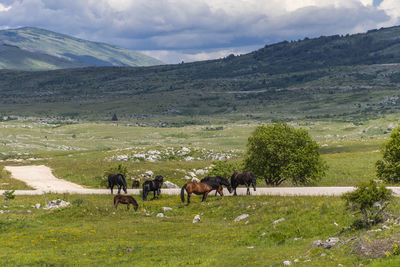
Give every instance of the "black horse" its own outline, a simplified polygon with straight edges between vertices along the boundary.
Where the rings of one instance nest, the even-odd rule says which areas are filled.
[[[155,193],[154,194],[153,200],[154,199],[160,195],[161,191],[161,187],[163,183],[163,176],[159,176],[161,175],[157,176],[156,176],[154,180],[150,181],[145,181],[142,186],[142,188],[143,200],[146,201],[147,200],[147,196],[151,190]]]
[[[213,190],[216,190],[215,196],[219,192],[222,197],[223,195],[222,190],[221,190],[217,190],[224,185],[226,186],[230,194],[231,192],[232,194],[232,189],[231,184],[228,179],[225,178],[220,176],[210,177],[212,176],[207,176],[201,180],[202,183],[206,183],[213,187]]]
[[[127,193],[127,186],[126,181],[123,175],[121,174],[110,174],[108,177],[108,184],[107,188],[110,188],[111,190],[111,194],[113,194],[113,188],[116,184],[118,187],[118,194],[120,194],[121,188],[122,187],[124,192]]]
[[[246,185],[247,189],[247,195],[250,195],[250,191],[249,187],[251,183],[255,192],[256,190],[256,180],[254,176],[251,172],[243,172],[245,173],[234,172],[232,176],[231,177],[231,185],[234,191],[234,195],[236,196],[236,189],[238,186],[239,185]]]

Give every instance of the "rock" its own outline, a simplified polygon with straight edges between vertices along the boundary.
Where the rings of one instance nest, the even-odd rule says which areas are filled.
[[[385,230],[391,228],[389,226],[383,225],[382,228],[382,230]]]
[[[327,253],[323,253],[319,256],[323,256],[322,257],[327,255]]]
[[[166,180],[163,184],[163,187],[170,188],[179,188],[177,185],[171,182],[167,181]]]
[[[133,248],[127,247],[126,250],[126,252],[132,252],[133,250]]]
[[[194,177],[193,177],[191,181],[194,182],[199,183],[200,181],[198,178]]]
[[[295,263],[299,262],[299,259],[295,259],[294,261]]]
[[[170,211],[173,209],[170,207],[162,207],[162,209],[164,212],[166,211]]]
[[[285,218],[281,218],[279,219],[274,221],[273,224],[277,224],[281,222],[285,221]]]
[[[203,175],[207,172],[206,171],[202,169],[199,169],[195,171],[196,175]]]
[[[43,209],[49,210],[54,209],[62,208],[66,207],[70,205],[70,203],[66,201],[59,199],[55,199],[57,200],[53,200],[48,203]]]
[[[290,266],[291,265],[291,261],[287,261],[289,260],[283,262],[283,266]]]
[[[184,160],[187,161],[193,161],[194,159],[194,157],[188,156],[189,157],[185,157]]]
[[[321,247],[325,249],[329,249],[335,245],[335,244],[339,242],[339,238],[335,237],[330,237],[324,242],[320,241],[322,240],[317,240],[312,243],[312,247]]]
[[[200,221],[201,219],[200,220],[200,215],[196,215],[193,220],[193,223],[196,223]]]
[[[192,177],[192,178],[196,177],[196,174],[193,172],[188,172],[188,175]]]
[[[31,210],[27,210],[27,213],[32,213],[32,211]]]
[[[264,231],[261,235],[261,236],[265,236],[266,234]]]
[[[143,176],[148,179],[152,178],[154,174],[152,171],[147,171],[141,176]]]
[[[186,175],[185,177],[184,175],[184,179],[189,180],[193,179],[192,178],[192,177]]]
[[[37,209],[40,209],[41,205],[42,204],[38,203],[33,206]]]
[[[250,215],[248,214],[243,214],[234,219],[234,222],[237,222],[246,218]]]
[[[336,226],[339,226],[336,222],[332,223]]]
[[[158,217],[162,217],[160,218],[165,217],[163,213],[159,213],[155,216]]]
[[[250,249],[253,249],[255,247],[253,246],[250,246],[246,248]]]

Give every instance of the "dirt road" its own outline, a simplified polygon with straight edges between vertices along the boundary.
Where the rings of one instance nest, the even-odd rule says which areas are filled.
[[[89,189],[85,188],[80,185],[57,178],[52,174],[51,169],[43,165],[37,166],[6,166],[5,169],[11,172],[13,178],[23,181],[37,190],[16,190],[15,195],[38,195],[46,193],[59,193],[82,194],[110,194],[110,190],[104,189]],[[257,191],[250,190],[252,195],[271,195],[294,196],[337,196],[350,191],[354,190],[354,187],[277,187],[275,188],[257,188]],[[177,195],[180,193],[180,189],[162,189],[162,194],[173,195]],[[393,190],[395,196],[400,196],[400,187],[387,187]],[[246,195],[246,188],[237,188],[237,195]],[[140,189],[129,189],[128,194],[140,194]],[[230,196],[229,192],[224,188],[224,194]],[[5,190],[0,190],[1,195]]]

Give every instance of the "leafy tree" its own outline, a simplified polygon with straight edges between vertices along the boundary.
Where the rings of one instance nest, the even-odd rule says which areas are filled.
[[[238,172],[242,171],[243,167],[241,162],[233,161],[217,161],[213,162],[214,166],[213,167],[209,173],[210,176],[221,176],[226,178],[229,179],[233,173],[233,172],[238,171]]]
[[[282,122],[268,125],[259,125],[248,139],[247,150],[245,161],[245,169],[253,172],[258,177],[264,177],[267,185],[279,185],[285,181],[289,181],[296,185],[301,184],[308,184],[319,180],[325,173],[327,167],[320,157],[318,144],[312,140],[307,131],[302,129],[296,129]]]
[[[375,181],[371,180],[370,182],[359,185],[355,191],[347,193],[342,196],[347,202],[347,206],[353,210],[357,210],[362,214],[361,219],[356,220],[353,224],[354,227],[358,229],[371,226],[376,224],[382,221],[381,215],[389,203],[392,198],[392,191],[384,186],[385,185],[378,186]]]
[[[117,115],[114,113],[111,120],[114,121],[118,121]]]
[[[389,141],[385,144],[382,150],[383,154],[383,159],[376,162],[377,172],[377,177],[384,180],[389,183],[396,183],[400,182],[400,126],[392,131]]]

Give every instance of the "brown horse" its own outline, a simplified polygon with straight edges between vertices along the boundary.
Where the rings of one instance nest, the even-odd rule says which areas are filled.
[[[206,183],[188,182],[190,183],[185,184],[181,189],[181,199],[183,203],[185,200],[184,193],[185,189],[188,195],[187,199],[187,203],[189,206],[190,202],[190,197],[192,193],[196,194],[197,195],[203,195],[202,201],[205,201],[209,192],[215,189],[210,185]],[[220,185],[217,189],[218,193],[222,194],[222,188]]]
[[[114,198],[114,207],[117,209],[119,203],[123,204],[127,204],[127,210],[129,210],[129,206],[131,203],[134,208],[136,212],[138,208],[138,204],[135,199],[131,196],[121,195],[116,195]]]

